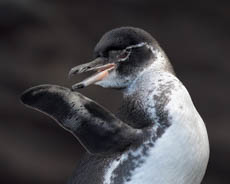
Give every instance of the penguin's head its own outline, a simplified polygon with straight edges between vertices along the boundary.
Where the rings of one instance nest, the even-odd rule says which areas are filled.
[[[155,39],[151,35],[145,31],[141,29],[132,27],[120,27],[112,30],[104,34],[95,47],[94,52],[94,60],[88,63],[77,66],[71,69],[69,73],[69,76],[89,71],[95,71],[95,74],[86,79],[79,83],[73,85],[72,89],[83,88],[91,84],[95,84],[107,88],[114,88],[123,89],[128,87],[140,74],[144,70],[149,67],[158,60],[167,59],[167,58]]]

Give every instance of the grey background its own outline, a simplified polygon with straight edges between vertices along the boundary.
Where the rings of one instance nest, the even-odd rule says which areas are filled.
[[[230,156],[229,113],[230,91],[229,80],[230,64],[229,60],[230,54],[229,48],[230,42],[230,7],[227,1],[222,1],[205,0],[201,1],[141,0],[80,1],[74,0],[0,0],[0,6],[0,148],[0,183],[50,183],[60,184],[65,182],[71,173],[80,157],[84,151],[75,138],[56,124],[53,120],[38,112],[25,108],[19,101],[20,94],[29,87],[36,85],[48,83],[62,85],[69,87],[74,83],[82,79],[85,75],[77,77],[72,80],[67,80],[67,74],[70,68],[78,64],[86,62],[91,59],[93,48],[104,32],[116,27],[125,26],[134,26],[142,28],[151,33],[160,43],[172,62],[178,76],[188,89],[198,110],[205,121],[209,134],[211,149],[211,157],[203,184],[227,184],[230,180]],[[97,101],[114,112],[121,101],[120,92],[93,86],[80,91],[85,95]]]

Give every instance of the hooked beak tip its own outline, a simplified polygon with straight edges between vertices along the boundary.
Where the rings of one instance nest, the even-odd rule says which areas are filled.
[[[68,75],[68,79],[71,79],[73,76],[74,75],[69,72]]]
[[[73,68],[69,71],[68,75],[68,79],[71,79],[77,72],[78,71],[73,69],[75,68]]]

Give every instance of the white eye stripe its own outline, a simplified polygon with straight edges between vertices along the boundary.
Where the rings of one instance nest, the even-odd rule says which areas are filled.
[[[132,45],[125,48],[127,49],[137,48],[149,45],[145,42],[141,42],[141,43],[134,45]]]
[[[138,48],[146,46],[147,46],[149,45],[145,42],[141,42],[141,43],[134,45],[129,46],[124,49],[123,52],[128,52],[127,56],[123,58],[121,58],[118,60],[119,62],[127,60],[131,54],[133,48]]]
[[[145,42],[141,42],[141,43],[129,46],[124,49],[119,51],[121,53],[119,54],[118,55],[117,51],[110,51],[111,53],[111,57],[115,57],[117,58],[117,62],[122,62],[128,59],[130,56],[132,52],[132,49],[143,47],[145,46],[150,49],[151,46],[147,43]]]

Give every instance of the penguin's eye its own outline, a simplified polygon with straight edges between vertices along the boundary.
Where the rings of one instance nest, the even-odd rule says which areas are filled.
[[[124,60],[128,59],[129,55],[130,57],[131,52],[131,48],[126,49],[122,50],[118,56],[118,61],[126,61]]]
[[[129,49],[119,50],[113,50],[109,51],[109,57],[110,59],[118,62],[125,61],[130,56],[131,52],[131,48],[127,48]]]

